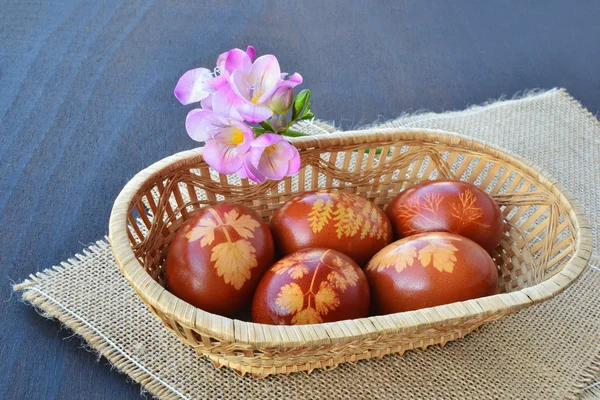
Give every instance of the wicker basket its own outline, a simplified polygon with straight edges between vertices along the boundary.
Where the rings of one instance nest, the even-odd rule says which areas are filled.
[[[110,219],[110,238],[115,258],[123,273],[141,298],[172,332],[202,355],[209,357],[216,367],[227,366],[243,374],[250,373],[256,377],[334,367],[339,364],[404,352],[461,338],[483,324],[550,298],[564,290],[582,273],[591,255],[591,231],[588,221],[574,201],[557,182],[519,158],[481,142],[449,132],[420,129],[374,129],[300,138],[293,140],[301,155],[303,167],[297,175],[280,181],[257,184],[213,172],[203,160],[201,149],[182,152],[158,162],[137,174],[125,187],[116,200]],[[401,190],[420,181],[437,178],[456,178],[472,182],[492,194],[502,207],[508,229],[493,256],[500,273],[500,294],[488,297],[409,312],[322,324],[297,326],[275,326],[256,324],[210,314],[179,299],[163,288],[162,274],[166,252],[174,233],[195,210],[221,200],[236,202],[251,207],[267,220],[281,204],[297,193],[318,188],[334,188],[362,195],[382,207]]]

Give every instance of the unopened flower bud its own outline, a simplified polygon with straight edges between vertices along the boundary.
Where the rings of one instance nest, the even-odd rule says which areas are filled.
[[[280,114],[276,114],[271,118],[270,123],[272,127],[276,132],[280,132],[284,130],[285,130],[288,121],[285,115]]]
[[[286,114],[290,108],[293,102],[294,95],[294,91],[292,87],[288,86],[282,86],[277,89],[271,98],[269,106],[274,113],[279,114]]]

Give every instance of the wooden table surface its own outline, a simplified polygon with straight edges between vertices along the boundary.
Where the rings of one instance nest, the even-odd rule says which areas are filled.
[[[190,107],[181,106],[171,93],[182,72],[197,66],[213,66],[220,51],[253,44],[259,54],[277,54],[284,71],[301,73],[314,96],[313,109],[318,118],[334,121],[344,129],[422,109],[440,111],[457,109],[532,88],[564,87],[595,114],[600,108],[600,1],[483,2],[479,1],[282,1],[170,2],[127,0],[3,0],[0,4],[0,254],[0,399],[138,399],[141,387],[111,369],[107,362],[82,348],[82,341],[55,321],[45,320],[11,293],[11,282],[20,282],[29,274],[59,263],[105,234],[112,203],[122,187],[137,171],[166,156],[196,146],[185,133],[184,120]]]

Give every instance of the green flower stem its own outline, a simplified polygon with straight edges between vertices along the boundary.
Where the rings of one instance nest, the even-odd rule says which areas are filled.
[[[299,137],[310,136],[309,134],[289,129],[288,130],[282,133],[282,135],[292,137]]]
[[[267,132],[271,132],[275,133],[275,132],[271,125],[269,121],[266,120],[260,123],[260,124],[264,129]]]

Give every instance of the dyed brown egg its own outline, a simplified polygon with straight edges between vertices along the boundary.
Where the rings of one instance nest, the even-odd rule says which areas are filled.
[[[228,203],[220,203],[202,209],[186,221],[176,233],[169,247],[165,272],[168,290],[181,299],[199,308],[212,313],[230,316],[251,302],[253,292],[262,275],[274,261],[274,243],[268,226],[256,212],[244,206]]]
[[[392,240],[392,229],[391,224],[383,211],[371,202],[358,195],[324,190],[325,191],[309,192],[295,196],[280,207],[275,213],[270,224],[276,244],[284,255],[290,254],[303,248],[324,248],[337,250],[349,256],[361,266],[365,265],[371,257]]]
[[[372,258],[365,270],[371,289],[371,301],[377,313],[386,314],[419,309],[496,294],[498,282],[497,268],[489,255],[481,246],[467,238],[454,234],[439,232],[441,233],[426,233],[408,237],[390,244]]]
[[[452,180],[439,180],[420,183],[398,194],[388,205],[385,212],[391,221],[398,238],[426,232],[449,232],[461,235],[473,240],[489,251],[493,250],[499,243],[504,230],[503,217],[499,206],[488,194],[476,186],[467,182]]]
[[[335,250],[317,249],[304,249],[285,257],[273,265],[262,278],[255,292],[252,307],[253,322],[276,325],[294,325],[311,324],[366,317],[368,313],[370,300],[369,287],[363,271],[351,258]]]

